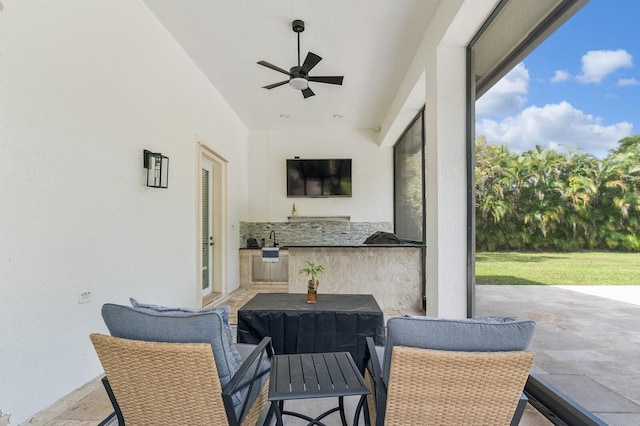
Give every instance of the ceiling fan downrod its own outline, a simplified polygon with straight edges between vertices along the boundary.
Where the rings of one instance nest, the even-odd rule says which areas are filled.
[[[302,66],[301,65],[300,54],[300,33],[304,31],[305,27],[304,21],[300,20],[294,20],[292,23],[292,27],[293,31],[297,33],[297,49],[298,67]]]
[[[292,27],[293,31],[297,33],[297,55],[298,63],[297,67],[293,67],[290,69],[291,77],[289,84],[294,90],[304,90],[308,89],[308,81],[305,74],[302,73],[301,61],[300,48],[300,33],[304,31],[305,27],[304,21],[300,20],[294,20],[292,23]]]

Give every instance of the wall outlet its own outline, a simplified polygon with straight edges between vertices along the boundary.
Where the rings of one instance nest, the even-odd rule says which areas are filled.
[[[78,302],[79,304],[86,303],[91,301],[91,292],[87,291],[80,293],[78,297]]]

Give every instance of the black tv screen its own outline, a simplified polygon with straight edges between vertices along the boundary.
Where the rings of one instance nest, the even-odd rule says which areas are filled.
[[[352,197],[352,159],[286,159],[287,179],[287,197]]]

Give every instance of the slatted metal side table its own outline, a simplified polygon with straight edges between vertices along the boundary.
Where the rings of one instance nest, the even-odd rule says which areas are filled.
[[[339,411],[341,421],[343,426],[347,425],[344,407],[344,396],[360,395],[353,421],[354,426],[358,424],[360,413],[364,410],[364,418],[366,426],[370,424],[368,409],[365,403],[366,397],[370,392],[366,386],[363,378],[349,352],[277,355],[272,357],[268,400],[271,401],[270,414],[266,419],[270,420],[272,411],[276,416],[276,425],[282,426],[282,415],[294,416],[308,421],[310,425],[324,425],[321,420],[332,413]],[[327,411],[314,418],[301,413],[284,410],[284,401],[296,399],[323,398],[326,397],[338,397],[338,406]]]

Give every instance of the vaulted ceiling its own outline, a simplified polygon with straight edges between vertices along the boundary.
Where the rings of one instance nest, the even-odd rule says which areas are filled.
[[[236,0],[144,0],[149,8],[221,94],[249,129],[330,128],[372,129],[380,126],[403,79],[440,0],[280,0],[276,1]],[[310,82],[315,95],[304,100],[300,91],[290,88],[288,84],[269,90],[261,87],[287,79],[286,75],[257,64],[261,59],[286,70],[297,64],[297,36],[290,25],[294,19],[302,19],[306,25],[305,31],[300,34],[301,60],[311,51],[323,58],[309,75],[344,75],[343,86]]]

